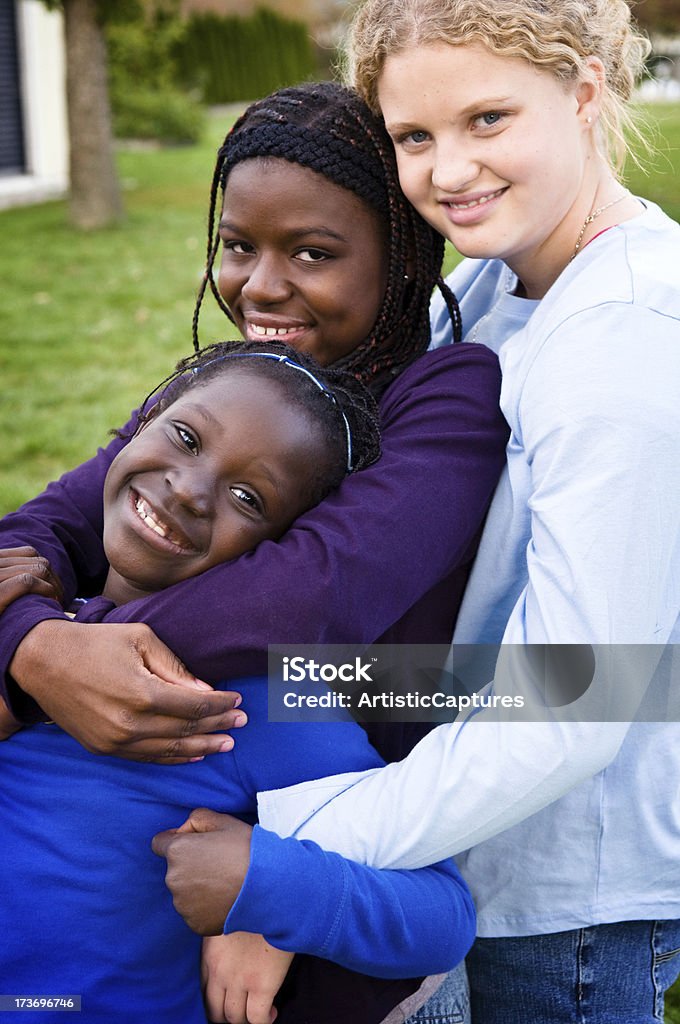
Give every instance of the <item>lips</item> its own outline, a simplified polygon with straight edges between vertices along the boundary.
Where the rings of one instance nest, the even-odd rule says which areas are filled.
[[[472,196],[465,200],[456,201],[450,200],[445,203],[450,209],[458,211],[472,209],[483,206],[500,196],[506,190],[506,186],[493,192]]]
[[[262,313],[252,310],[240,312],[243,319],[243,331],[247,340],[254,341],[275,338],[282,341],[291,341],[299,337],[310,328],[308,323],[278,315]]]
[[[299,333],[303,328],[297,326],[288,328],[283,328],[265,327],[247,322],[247,329],[250,335],[256,338],[273,337],[285,338],[286,336]]]
[[[148,501],[135,491],[131,491],[131,503],[135,517],[144,527],[168,546],[179,553],[194,553],[198,550],[193,543],[175,525],[168,521],[167,517],[162,516]]]

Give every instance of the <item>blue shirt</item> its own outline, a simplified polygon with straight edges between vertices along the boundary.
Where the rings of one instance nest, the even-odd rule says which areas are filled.
[[[194,807],[204,806],[252,819],[257,788],[299,781],[319,770],[332,773],[353,764],[366,768],[382,763],[361,728],[353,723],[267,723],[267,682],[253,679],[238,681],[251,717],[237,750],[190,764],[165,766],[91,754],[55,725],[38,725],[21,731],[0,746],[0,832],[4,870],[0,874],[0,989],[7,994],[82,995],[82,1021],[104,1024],[147,1020],[169,1024],[205,1024],[199,967],[201,940],[175,911],[165,881],[166,862],[151,851],[151,839],[157,831],[180,826]],[[258,890],[265,907],[251,907],[253,896],[243,894],[230,915],[226,930],[248,930],[248,914],[271,910],[274,920],[269,934],[275,944],[287,949],[291,931],[280,919],[289,915],[294,921],[295,951],[308,952],[387,979],[446,971],[463,957],[474,935],[474,913],[468,892],[452,862],[421,872],[381,872],[348,864],[336,855],[307,850],[314,844],[296,844],[295,866],[304,880],[304,894],[297,898],[277,886],[276,861],[267,844],[267,833],[255,831],[254,847],[268,866],[267,883]],[[32,1011],[31,1019],[41,1024],[62,1018],[59,1010]],[[4,1016],[8,1023],[25,1017],[19,1009]],[[374,901],[352,898],[364,888]],[[455,933],[446,923],[450,915],[459,922]],[[356,941],[347,918],[363,937]],[[346,975],[345,984],[351,989],[354,976]]]

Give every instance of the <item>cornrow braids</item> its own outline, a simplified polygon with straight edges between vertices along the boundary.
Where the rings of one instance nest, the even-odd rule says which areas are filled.
[[[410,363],[427,349],[430,341],[429,306],[433,289],[440,283],[445,240],[419,216],[400,190],[394,150],[381,118],[373,113],[357,94],[338,83],[326,82],[283,89],[249,106],[230,131],[218,153],[210,193],[206,267],[193,316],[193,344],[198,350],[198,325],[201,303],[208,286],[221,309],[233,319],[217,288],[213,268],[220,242],[216,226],[218,198],[225,190],[231,170],[243,160],[274,156],[307,167],[352,192],[376,210],[386,223],[388,243],[388,269],[385,295],[369,337],[359,340],[356,348],[333,365],[351,372],[377,395]],[[447,288],[444,295],[454,326],[454,340],[459,342],[462,332],[457,302]]]
[[[288,401],[302,410],[314,426],[321,430],[328,457],[322,465],[315,466],[308,484],[309,507],[316,504],[340,483],[348,473],[359,471],[376,461],[380,455],[379,413],[376,401],[369,391],[354,375],[336,368],[322,368],[310,357],[281,342],[272,340],[265,342],[224,342],[213,344],[180,361],[173,372],[148,395],[141,407],[135,431],[139,431],[149,419],[166,409],[188,391],[203,386],[228,373],[252,373],[273,381],[282,388]]]

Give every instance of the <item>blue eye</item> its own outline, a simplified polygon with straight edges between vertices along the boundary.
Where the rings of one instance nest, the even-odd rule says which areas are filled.
[[[423,130],[414,130],[404,135],[399,141],[403,143],[410,143],[417,146],[422,144],[427,141],[428,141],[429,137],[428,133]]]
[[[505,116],[504,112],[496,111],[488,111],[474,118],[472,122],[483,128],[495,127],[502,121]]]

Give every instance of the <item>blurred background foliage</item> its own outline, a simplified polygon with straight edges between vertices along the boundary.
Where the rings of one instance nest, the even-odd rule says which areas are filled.
[[[177,4],[166,1],[151,7],[127,7],[126,17],[107,22],[106,29],[109,58],[110,92],[115,135],[120,138],[153,139],[175,144],[198,142],[205,123],[204,104],[223,104],[252,99],[286,85],[320,77],[319,60],[305,23],[260,6],[248,16],[198,12],[181,19]]]

